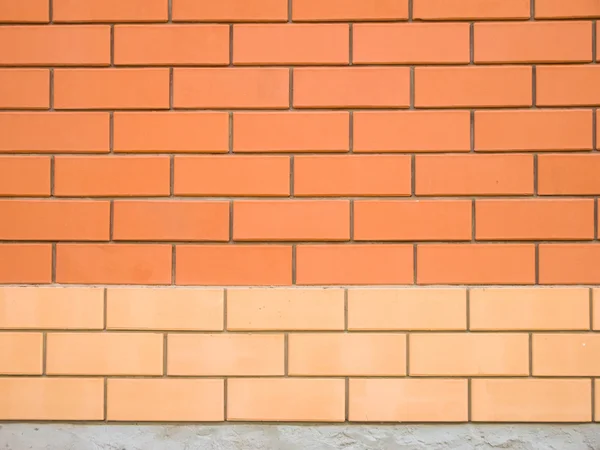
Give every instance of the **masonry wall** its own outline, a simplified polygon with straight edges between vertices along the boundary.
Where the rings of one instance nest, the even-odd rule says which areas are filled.
[[[218,422],[222,421],[323,422],[594,422],[600,415],[600,246],[599,242],[600,132],[599,0],[433,0],[97,0],[0,0],[0,417],[2,421]]]

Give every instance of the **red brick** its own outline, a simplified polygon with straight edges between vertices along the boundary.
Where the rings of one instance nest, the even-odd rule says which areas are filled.
[[[50,102],[50,81],[49,71],[45,69],[0,69],[0,108],[9,109],[48,109]]]
[[[49,244],[18,244],[0,243],[0,283],[50,283],[52,276],[52,246]]]
[[[57,283],[73,284],[171,284],[172,257],[172,246],[155,244],[64,244],[58,243],[56,251],[56,279]]]
[[[114,240],[141,241],[229,241],[229,201],[214,201],[210,202],[161,200],[163,201],[118,201],[114,202],[113,236]]]
[[[205,68],[185,69],[174,69],[173,96],[174,108],[248,108],[287,109],[289,105],[289,70],[285,68]]]
[[[532,106],[532,67],[503,66],[505,67],[424,67],[415,69],[415,107],[482,107],[505,106]]]
[[[306,68],[294,69],[293,94],[293,107],[300,108],[406,108],[410,105],[410,69],[406,67],[383,68],[371,67],[352,68],[344,67],[342,68]]]
[[[532,195],[534,190],[534,167],[532,155],[430,155],[426,156],[416,156],[415,169],[416,185],[416,195]]]
[[[517,244],[426,244],[417,246],[417,284],[535,284],[535,245]]]
[[[54,108],[59,109],[169,109],[169,69],[144,69],[58,69],[54,71]]]
[[[0,143],[0,152],[41,152],[50,153],[61,152],[68,153],[109,152],[109,113],[26,113],[0,113],[0,129],[4,131]]]
[[[479,63],[499,63],[522,62],[540,63],[553,62],[587,62],[592,60],[592,28],[590,22],[578,22],[554,21],[556,22],[490,23],[477,23],[474,27],[474,62]]]
[[[108,240],[110,223],[110,205],[107,201],[65,200],[0,200],[0,217],[11,218],[0,222],[0,239],[10,240]]]
[[[443,152],[455,151],[466,152],[470,151],[470,113],[466,111],[415,111],[375,112],[355,111],[353,115],[353,130],[354,136],[353,143],[355,152]]]
[[[194,0],[172,0],[173,20],[178,21],[234,22],[285,22],[288,18],[288,0],[222,0],[218,2],[211,2],[205,3]]]
[[[347,284],[359,285],[380,284],[413,284],[413,245],[394,245],[366,244],[364,245],[299,245],[296,250],[297,284],[308,285]]]
[[[476,200],[476,239],[481,240],[577,240],[594,239],[594,201],[590,199],[578,200]]]
[[[49,4],[48,0],[22,0],[18,1],[8,0],[3,0],[0,5],[0,23],[5,22],[17,22],[21,23],[25,22],[38,23],[49,22]]]
[[[229,61],[229,27],[225,25],[209,25],[183,24],[179,25],[167,24],[159,25],[117,25],[114,29],[114,63],[120,65],[227,65]]]
[[[347,24],[276,24],[268,25],[253,24],[249,25],[235,25],[233,31],[233,64],[240,65],[248,64],[273,65],[334,64],[347,64],[349,60],[349,28]]]
[[[430,20],[453,20],[460,19],[483,20],[506,19],[522,19],[530,17],[530,0],[505,0],[497,2],[483,2],[480,0],[413,0],[413,16],[415,19]]]
[[[41,196],[45,197],[50,195],[50,173],[51,171],[50,158],[45,156],[31,156],[27,157],[9,156],[2,156],[0,159],[0,196]]]
[[[407,196],[411,194],[411,158],[407,155],[338,155],[334,156],[294,156],[294,196]]]
[[[379,0],[375,2],[371,0],[294,0],[292,3],[292,20],[297,21],[318,21],[322,20],[331,21],[374,21],[397,20],[408,19],[408,0]]]
[[[209,196],[288,196],[290,191],[290,164],[289,157],[283,156],[239,156],[224,155],[220,156],[176,156],[174,161],[174,195]]]
[[[371,201],[354,201],[354,239],[358,241],[411,241],[444,240],[448,241],[459,240],[470,240],[472,235],[471,226],[471,218],[472,202],[468,200],[443,201],[431,200]]]
[[[575,105],[579,106],[596,105],[600,105],[600,67],[594,66],[576,66],[538,66],[536,70],[536,104],[540,106],[568,106]]]
[[[600,172],[600,155],[592,154],[565,155],[554,154],[550,155],[538,155],[538,191],[540,195],[589,195],[600,194],[600,177],[597,176]]]
[[[571,0],[567,2],[560,0],[536,0],[535,9],[535,19],[550,18],[575,18],[596,17],[600,17],[600,4],[595,0]]]
[[[53,0],[53,20],[56,22],[145,22],[162,21],[166,22],[168,18],[168,7],[167,0]]]
[[[468,63],[470,58],[470,25],[466,23],[443,24],[395,23],[393,24],[354,24],[353,29],[353,64],[437,64]]]
[[[73,65],[108,66],[110,62],[110,29],[109,25],[85,26],[68,26],[54,25],[52,26],[13,26],[0,28],[0,65],[41,66],[69,66]]]
[[[592,146],[592,111],[580,110],[534,110],[520,111],[481,111],[475,112],[475,151],[510,151],[591,150]]]
[[[239,241],[347,241],[350,237],[350,205],[348,200],[281,200],[279,201],[235,201],[233,208],[233,239]]]
[[[139,112],[123,113],[117,112],[114,116],[114,148],[116,152],[213,152],[224,153],[228,151],[228,142],[229,118],[227,112],[182,112],[178,113],[168,112]]]
[[[540,244],[539,251],[539,284],[596,284],[600,283],[600,270],[598,264],[600,257],[600,245],[588,244]]]
[[[292,281],[292,247],[283,245],[177,245],[176,250],[176,283],[180,285],[290,285]]]
[[[55,158],[54,176],[55,196],[115,197],[128,196],[168,196],[170,191],[170,162],[168,156],[111,156],[87,156],[83,157],[59,156]]]
[[[233,119],[233,152],[345,152],[349,150],[349,114],[345,112],[296,112],[290,113],[267,112],[263,113],[235,113]]]

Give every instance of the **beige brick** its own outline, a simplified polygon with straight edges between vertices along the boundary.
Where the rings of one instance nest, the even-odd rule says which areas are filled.
[[[290,334],[288,341],[288,362],[290,375],[373,376],[398,376],[406,374],[406,335],[400,334],[342,333],[312,334]]]
[[[43,349],[43,338],[42,333],[22,333],[0,332],[0,374],[42,374]]]
[[[472,421],[491,422],[589,422],[591,418],[591,380],[543,379],[474,379],[471,386],[472,416]]]
[[[409,339],[410,351],[409,371],[411,375],[422,376],[476,376],[529,375],[529,346],[527,334],[489,333],[484,334],[466,333],[436,333],[434,334],[411,334]]]
[[[533,357],[533,376],[595,376],[600,375],[600,334],[580,333],[562,333],[558,334],[534,334],[532,351]]]
[[[203,375],[208,376],[243,375],[284,375],[284,334],[170,334],[168,338],[167,365],[167,374],[172,375]]]
[[[348,289],[348,330],[466,330],[466,289],[430,289]]]
[[[596,330],[600,330],[600,289],[593,289],[593,307],[592,305],[593,311],[593,329]]]
[[[305,289],[297,288],[287,289],[253,288],[251,289],[228,289],[227,296],[227,329],[232,330],[344,330],[344,290],[335,288],[317,289]]]

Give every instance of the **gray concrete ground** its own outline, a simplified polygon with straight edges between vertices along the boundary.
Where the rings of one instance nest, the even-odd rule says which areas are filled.
[[[206,425],[95,425],[1,423],[0,428],[0,450],[223,450],[330,450],[334,449],[353,450],[465,450],[504,449],[527,450],[600,450],[600,424],[568,425],[486,425],[482,424],[434,425],[261,425],[230,424]]]

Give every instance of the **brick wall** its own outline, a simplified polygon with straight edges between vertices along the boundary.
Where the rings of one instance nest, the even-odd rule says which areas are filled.
[[[467,422],[590,422],[600,417],[600,332],[600,253],[597,198],[600,194],[600,129],[599,0],[383,0],[137,0],[135,0],[0,0],[0,416],[0,420],[120,421]]]

